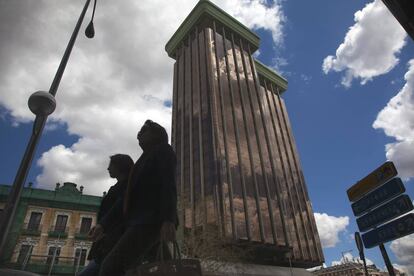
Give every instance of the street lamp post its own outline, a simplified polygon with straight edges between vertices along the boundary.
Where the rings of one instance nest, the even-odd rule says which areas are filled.
[[[55,110],[56,104],[55,97],[68,60],[90,2],[90,0],[86,0],[85,4],[65,51],[50,88],[49,92],[39,91],[31,95],[28,102],[29,108],[36,116],[33,125],[32,133],[13,183],[11,187],[7,202],[0,218],[0,262],[5,261],[6,256],[5,249],[7,241],[7,237],[17,208],[28,172],[40,137],[46,122],[48,116]],[[86,29],[85,34],[88,38],[92,38],[94,34],[93,20],[96,4],[95,0],[92,17],[91,21]]]

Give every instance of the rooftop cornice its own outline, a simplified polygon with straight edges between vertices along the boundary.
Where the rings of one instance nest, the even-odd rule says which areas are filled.
[[[256,59],[254,59],[255,63],[255,65],[258,75],[271,82],[278,86],[282,90],[278,91],[281,93],[285,91],[286,91],[288,85],[288,81],[276,72],[262,63]]]
[[[260,41],[260,38],[253,32],[234,18],[214,4],[208,0],[200,0],[176,31],[167,43],[165,49],[168,54],[171,58],[175,58],[175,53],[180,44],[183,40],[194,27],[198,22],[207,17],[209,17],[219,22],[226,27],[230,29],[245,40],[251,44],[252,53],[258,49]]]
[[[101,202],[102,197],[98,196],[83,194],[78,191],[70,192],[62,190],[48,190],[44,189],[34,188],[25,187],[22,192],[21,199],[31,201],[54,202],[60,204],[71,204],[74,206],[92,206],[99,207]],[[5,185],[0,184],[0,203],[6,200],[9,195],[11,186]]]

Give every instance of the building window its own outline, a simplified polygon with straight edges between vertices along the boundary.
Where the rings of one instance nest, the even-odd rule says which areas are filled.
[[[75,261],[74,265],[77,266],[77,265],[82,266],[86,265],[85,264],[87,252],[87,249],[85,249],[77,248],[75,252]]]
[[[67,223],[68,217],[67,215],[58,215],[56,220],[55,229],[56,232],[65,232],[66,227]]]
[[[42,216],[42,213],[38,212],[32,212],[30,217],[27,229],[30,230],[38,230],[39,228]]]
[[[33,246],[31,245],[24,244],[22,245],[21,245],[17,261],[17,263],[22,264],[25,262],[27,263],[28,262],[33,249]]]
[[[92,218],[83,217],[81,221],[81,224],[79,233],[82,234],[87,234],[91,228],[92,222]]]
[[[55,259],[54,264],[58,264],[59,260],[60,253],[61,249],[60,247],[56,247],[53,246],[49,247],[47,262],[48,265],[52,263],[53,258],[55,255]]]

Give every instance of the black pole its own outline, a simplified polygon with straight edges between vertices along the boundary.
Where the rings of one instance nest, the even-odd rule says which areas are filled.
[[[366,262],[366,260],[363,252],[362,255],[360,252],[360,257],[363,261],[364,270],[365,272],[365,276],[369,276],[367,267]]]
[[[367,268],[366,261],[364,253],[364,248],[360,233],[359,232],[355,232],[354,237],[355,237],[355,241],[359,252],[360,258],[363,262],[365,274],[365,276],[369,276]]]
[[[389,258],[386,250],[384,246],[385,245],[381,243],[379,246],[381,253],[387,268],[388,272],[390,276],[395,276],[395,273],[392,265]]]
[[[19,201],[27,175],[29,168],[33,158],[34,152],[37,146],[37,142],[39,138],[42,129],[43,129],[46,119],[42,118],[36,117],[33,128],[32,133],[22,160],[18,170],[12,187],[9,194],[8,199],[2,214],[0,226],[1,243],[0,246],[0,262],[5,258],[5,253],[4,251],[6,243],[8,239],[7,238]]]
[[[49,90],[49,93],[55,96],[58,88],[65,69],[68,60],[75,42],[85,14],[89,5],[90,1],[91,0],[87,0],[79,18],[76,25],[69,42],[57,71],[53,81]]]
[[[9,194],[8,199],[1,217],[0,218],[0,262],[5,261],[6,257],[5,249],[9,232],[18,206],[28,172],[40,137],[47,119],[47,116],[41,116],[37,115],[34,122],[32,133],[19,167]],[[49,93],[55,96],[71,52],[86,12],[91,0],[87,0],[78,20],[57,71],[50,88]]]

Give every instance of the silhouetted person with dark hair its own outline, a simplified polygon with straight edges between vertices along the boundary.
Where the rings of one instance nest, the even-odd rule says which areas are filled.
[[[176,156],[172,148],[168,143],[168,136],[164,128],[155,122],[147,120],[138,133],[137,138],[143,153],[133,167],[123,199],[118,201],[108,214],[99,220],[94,232],[94,236],[98,236],[112,225],[118,223],[124,223],[126,227],[125,232],[103,261],[101,267],[99,275],[103,276],[108,275],[113,276],[122,275],[132,266],[153,248],[160,241],[171,241],[175,240],[177,221],[177,196],[175,180],[176,162]]]
[[[108,168],[108,172],[111,178],[117,178],[117,183],[111,187],[108,192],[103,198],[98,212],[97,219],[98,221],[107,214],[119,199],[123,198],[131,170],[134,164],[133,160],[129,155],[121,154],[116,154],[111,156]],[[124,226],[121,224],[113,224],[104,231],[100,236],[96,237],[89,254],[88,258],[90,261],[88,265],[80,272],[79,276],[92,276],[99,275],[99,265],[115,244],[117,240],[121,237],[124,231]],[[90,236],[94,231],[93,227],[90,232]]]

